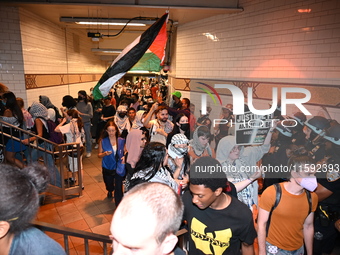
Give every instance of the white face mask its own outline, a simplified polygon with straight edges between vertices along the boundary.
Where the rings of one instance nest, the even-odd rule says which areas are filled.
[[[302,180],[300,184],[300,186],[309,191],[312,192],[317,188],[317,180],[315,176],[310,176],[312,177],[306,177],[302,178]]]

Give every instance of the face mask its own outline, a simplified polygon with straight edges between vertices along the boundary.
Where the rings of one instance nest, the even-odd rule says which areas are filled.
[[[3,100],[2,99],[2,103],[5,107],[6,106],[6,102]]]
[[[84,100],[85,99],[81,96],[78,96],[78,101]]]
[[[301,180],[300,186],[311,192],[313,192],[317,187],[317,180],[315,176],[311,176],[313,177],[308,177],[302,178],[302,182]]]
[[[119,113],[119,117],[122,118],[123,118],[127,115],[124,113]]]
[[[183,123],[185,124],[180,124],[180,129],[184,131],[187,131],[189,128],[189,123]]]
[[[178,154],[178,158],[181,158],[182,157],[187,153],[188,149],[189,148],[177,148],[172,144],[170,144],[172,150],[177,156]]]

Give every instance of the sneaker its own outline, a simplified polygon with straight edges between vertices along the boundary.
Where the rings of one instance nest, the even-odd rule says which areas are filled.
[[[94,149],[98,149],[99,147],[99,145],[97,143],[94,148]]]
[[[90,152],[86,154],[86,158],[90,158],[91,157],[91,153]]]

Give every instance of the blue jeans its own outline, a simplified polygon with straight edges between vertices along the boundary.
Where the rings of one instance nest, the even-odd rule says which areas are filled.
[[[304,255],[304,246],[303,246],[298,249],[293,251],[289,251],[278,248],[277,246],[273,245],[268,242],[266,242],[266,254],[269,255]]]
[[[84,123],[85,139],[86,151],[87,153],[91,153],[92,151],[92,143],[91,138],[92,140],[91,129],[91,122],[86,122]]]
[[[44,153],[44,152],[37,149],[32,148],[28,148],[25,152],[28,163],[32,163],[37,161],[39,159],[38,158],[42,157],[44,161],[44,163],[50,174],[50,184],[57,186],[57,187],[61,187],[61,176],[59,170],[55,165],[55,161],[52,155],[48,153]],[[40,147],[45,148],[48,150],[53,151],[53,145],[48,143],[43,142],[43,143],[39,145]]]

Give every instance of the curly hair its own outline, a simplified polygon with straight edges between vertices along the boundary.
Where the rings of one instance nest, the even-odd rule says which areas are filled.
[[[77,102],[76,101],[72,96],[68,95],[67,95],[63,97],[62,101],[62,105],[67,108],[70,109],[68,108],[72,108],[76,107]]]
[[[204,157],[200,157],[191,165],[189,174],[190,176],[190,184],[197,185],[203,185],[207,188],[209,188],[213,191],[215,191],[219,188],[225,189],[228,181],[226,175],[222,170],[222,167],[219,161],[211,157],[208,156]],[[215,169],[214,173],[206,170],[210,168]],[[220,169],[222,171],[216,171],[216,169]]]

